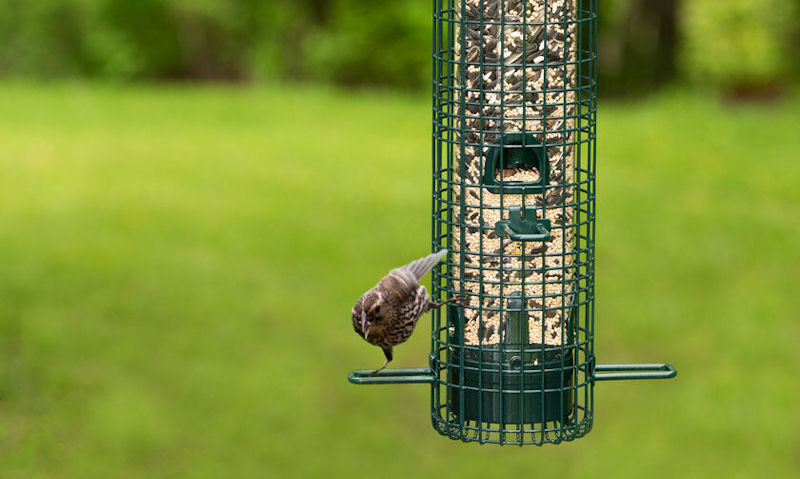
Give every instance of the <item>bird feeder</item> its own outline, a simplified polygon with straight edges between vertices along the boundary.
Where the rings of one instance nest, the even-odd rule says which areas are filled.
[[[433,184],[432,251],[447,248],[450,254],[432,272],[434,298],[442,299],[461,294],[467,300],[432,313],[431,349],[428,368],[349,373],[350,382],[361,384],[430,383],[432,393],[431,410],[433,427],[440,433],[457,440],[504,444],[533,444],[558,443],[582,437],[590,431],[593,421],[593,386],[600,380],[672,378],[677,372],[668,364],[596,364],[594,349],[595,188],[597,0],[434,0]]]

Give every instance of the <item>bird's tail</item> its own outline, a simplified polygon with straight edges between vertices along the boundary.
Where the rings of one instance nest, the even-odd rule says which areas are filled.
[[[447,253],[447,249],[443,249],[438,252],[434,253],[396,269],[411,273],[417,282],[440,261]]]

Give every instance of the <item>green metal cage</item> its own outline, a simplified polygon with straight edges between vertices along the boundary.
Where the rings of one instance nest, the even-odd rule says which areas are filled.
[[[350,373],[349,380],[357,384],[430,383],[432,388],[431,407],[433,427],[440,433],[457,440],[504,444],[533,444],[558,443],[582,437],[590,431],[593,421],[593,386],[598,380],[668,378],[677,374],[669,364],[596,365],[594,350],[595,190],[597,83],[597,0],[434,0],[433,161],[432,251],[448,248],[447,260],[433,270],[433,297],[441,299],[459,294],[469,299],[464,304],[433,312],[429,368],[386,371],[371,377],[366,370]]]

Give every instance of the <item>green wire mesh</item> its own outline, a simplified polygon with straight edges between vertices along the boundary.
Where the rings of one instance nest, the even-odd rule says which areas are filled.
[[[465,305],[433,312],[430,366],[432,373],[432,422],[437,431],[456,440],[503,444],[532,444],[557,443],[584,436],[592,427],[594,356],[593,351],[597,0],[434,0],[433,249],[449,248],[448,260],[433,271],[433,296],[441,299],[459,294],[469,298]]]

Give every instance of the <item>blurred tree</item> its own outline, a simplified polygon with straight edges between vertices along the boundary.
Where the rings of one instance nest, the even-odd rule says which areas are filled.
[[[0,75],[54,77],[75,76],[124,79],[276,80],[326,82],[342,85],[377,85],[400,88],[425,89],[429,85],[431,20],[431,4],[426,0],[382,0],[380,4],[367,0],[0,0]],[[600,84],[602,94],[630,95],[647,92],[682,76],[728,89],[741,84],[762,84],[781,79],[790,72],[800,76],[800,49],[787,47],[800,44],[800,8],[795,7],[796,0],[689,0],[605,0],[599,2]]]
[[[790,48],[792,35],[796,28],[797,9],[796,0],[729,0],[725,2],[714,0],[695,0],[686,4],[683,13],[685,20],[685,42],[683,46],[683,67],[687,77],[697,82],[715,85],[730,94],[738,96],[763,95],[771,96],[788,78],[796,48]]]
[[[307,0],[272,0],[268,2],[258,2],[251,16],[250,25],[251,39],[245,50],[246,54],[245,62],[252,78],[258,80],[273,80],[297,77],[302,71],[304,63],[300,47],[305,36],[310,29],[309,24],[316,24],[304,18],[309,14]]]
[[[0,72],[25,75],[36,74],[43,76],[71,75],[79,72],[82,61],[82,21],[81,10],[75,2],[52,0],[42,0],[34,2],[26,2],[22,0],[0,0],[0,68]]]
[[[617,95],[628,95],[648,92],[674,79],[676,74],[676,54],[678,38],[678,0],[660,0],[655,2],[648,0],[610,0],[601,4],[599,42],[601,60],[599,64],[600,88],[602,93]]]
[[[98,1],[97,26],[85,33],[91,42],[93,63],[95,67],[93,73],[122,78],[150,77],[159,78],[169,77],[179,56],[179,49],[167,7],[161,0],[138,0],[129,4],[112,0]],[[130,63],[126,65],[119,60],[125,58],[130,59]],[[111,47],[105,42],[112,38]]]
[[[429,3],[416,0],[383,0],[379,9],[372,0],[334,0],[330,9],[330,14],[323,17],[321,28],[308,37],[304,45],[304,56],[308,62],[308,72],[314,78],[350,85],[367,84],[381,84],[409,88],[419,88],[430,83],[431,12]]]
[[[790,44],[796,46],[789,49],[794,56],[793,64],[794,68],[793,77],[796,79],[800,78],[800,48],[795,47],[800,44],[800,7],[795,7],[795,13],[794,30]]]

